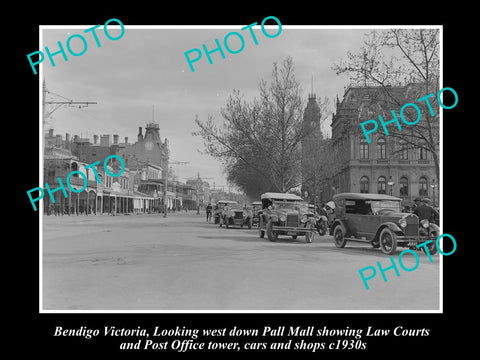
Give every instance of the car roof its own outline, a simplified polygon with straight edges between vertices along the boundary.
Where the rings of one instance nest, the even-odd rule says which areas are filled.
[[[261,199],[270,199],[289,200],[303,200],[302,198],[294,194],[284,193],[280,193],[268,192],[261,195]]]
[[[393,200],[400,201],[403,199],[396,197],[392,196],[383,194],[369,193],[341,193],[333,196],[333,200],[349,199],[352,200]]]
[[[236,201],[226,200],[220,200],[216,203],[223,203],[227,204],[229,203],[234,204],[238,203]]]

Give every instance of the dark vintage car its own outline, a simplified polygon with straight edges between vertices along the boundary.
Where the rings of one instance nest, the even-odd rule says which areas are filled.
[[[252,213],[252,217],[253,220],[251,225],[258,226],[259,222],[259,214],[261,213],[262,209],[262,202],[260,201],[255,201],[251,203]]]
[[[279,235],[290,235],[293,239],[305,235],[306,242],[310,243],[316,230],[315,223],[315,214],[308,209],[308,204],[304,202],[302,198],[294,194],[276,193],[269,192],[261,195],[262,205],[262,211],[260,215],[259,226],[259,234],[262,239],[266,233],[269,241],[276,241]]]
[[[252,227],[252,211],[249,209],[244,207],[240,204],[234,203],[228,203],[224,208],[222,214],[224,215],[220,219],[220,226],[225,225],[226,228],[229,228],[231,226],[238,226],[243,227],[244,225],[251,229]]]
[[[334,238],[334,242],[337,247],[342,248],[346,245],[347,241],[368,242],[375,248],[380,248],[383,253],[389,255],[395,252],[397,246],[406,247],[417,250],[416,245],[432,239],[427,248],[432,255],[436,252],[435,241],[440,234],[438,226],[425,220],[420,221],[415,214],[401,212],[401,198],[380,194],[356,193],[342,193],[334,196],[335,208],[335,218],[330,229],[330,233]]]
[[[222,219],[224,215],[223,212],[225,207],[229,204],[237,204],[237,202],[236,201],[224,200],[219,200],[216,204],[214,208],[213,215],[215,224],[220,224],[220,219]]]

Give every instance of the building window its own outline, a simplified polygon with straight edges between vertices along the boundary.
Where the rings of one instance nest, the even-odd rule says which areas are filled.
[[[383,138],[379,138],[377,141],[377,157],[380,159],[386,159],[386,140]]]
[[[399,156],[400,160],[408,160],[408,146],[406,142],[405,141],[401,141],[400,144],[400,149]]]
[[[422,196],[428,196],[428,183],[426,178],[425,177],[421,177],[419,181],[419,195]]]
[[[400,189],[400,196],[408,196],[408,180],[406,177],[402,177],[401,179],[400,177],[400,183],[399,181]]]
[[[362,139],[360,143],[360,159],[368,159],[369,157],[369,146],[368,142],[364,139]]]
[[[422,147],[423,148],[419,148],[419,160],[427,160],[427,151],[426,149]]]
[[[360,179],[360,192],[363,193],[368,193],[369,191],[369,181],[368,177],[364,176]]]
[[[71,166],[72,172],[74,171],[78,171],[78,164],[76,162],[72,162]],[[73,177],[77,177],[79,176],[78,173],[74,173],[73,176]]]
[[[386,194],[386,178],[382,176],[381,175],[378,179],[378,183],[377,192],[379,194]]]

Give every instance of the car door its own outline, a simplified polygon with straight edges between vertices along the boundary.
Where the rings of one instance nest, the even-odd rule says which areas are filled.
[[[381,222],[381,218],[377,215],[371,214],[368,200],[347,200],[346,215],[348,226],[351,234],[349,235],[356,238],[366,240],[372,240]]]

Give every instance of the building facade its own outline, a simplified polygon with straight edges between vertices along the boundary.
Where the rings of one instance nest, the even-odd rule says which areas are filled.
[[[158,124],[151,123],[146,126],[145,136],[140,127],[137,142],[131,145],[126,137],[124,143],[119,143],[119,135],[113,135],[113,143],[110,135],[93,135],[93,143],[87,138],[81,138],[76,135],[71,139],[69,134],[65,134],[65,141],[61,135],[55,135],[52,128],[45,136],[44,165],[44,179],[52,190],[59,188],[60,190],[52,192],[53,201],[45,190],[44,203],[44,212],[49,215],[95,214],[150,213],[160,212],[164,210],[176,210],[186,207],[193,209],[197,207],[196,189],[190,185],[175,181],[167,181],[167,188],[164,184],[167,176],[168,152],[168,142],[160,140]],[[104,160],[112,154],[122,157],[125,168],[120,176],[111,176],[104,169]],[[85,189],[79,192],[71,191],[66,182],[67,177],[73,170],[82,172],[88,179]],[[81,190],[85,182],[82,176],[76,173],[68,179],[74,190]],[[106,165],[112,175],[118,173],[119,162],[111,161]],[[85,168],[96,161],[101,162],[95,167],[100,183],[95,177],[94,170]],[[65,194],[61,188],[62,184],[65,189]]]
[[[402,198],[405,205],[409,205],[417,197],[428,197],[433,201],[433,205],[439,205],[439,192],[436,168],[432,152],[427,151],[421,143],[413,144],[404,140],[401,136],[386,135],[379,124],[377,131],[369,135],[371,142],[368,142],[360,126],[361,123],[370,119],[377,119],[381,114],[386,121],[392,119],[391,109],[398,114],[401,104],[412,102],[411,97],[418,87],[415,83],[402,87],[387,88],[388,93],[382,87],[352,87],[347,89],[341,102],[337,99],[336,110],[332,118],[331,153],[327,155],[333,158],[336,166],[334,174],[322,183],[322,201],[327,201],[336,193],[346,192],[377,193],[388,194]],[[433,137],[437,139],[439,134],[438,116],[431,120]],[[402,131],[406,134],[412,129],[404,124]],[[396,125],[390,124],[388,128],[393,129]],[[396,98],[396,103],[392,102],[392,98]]]

